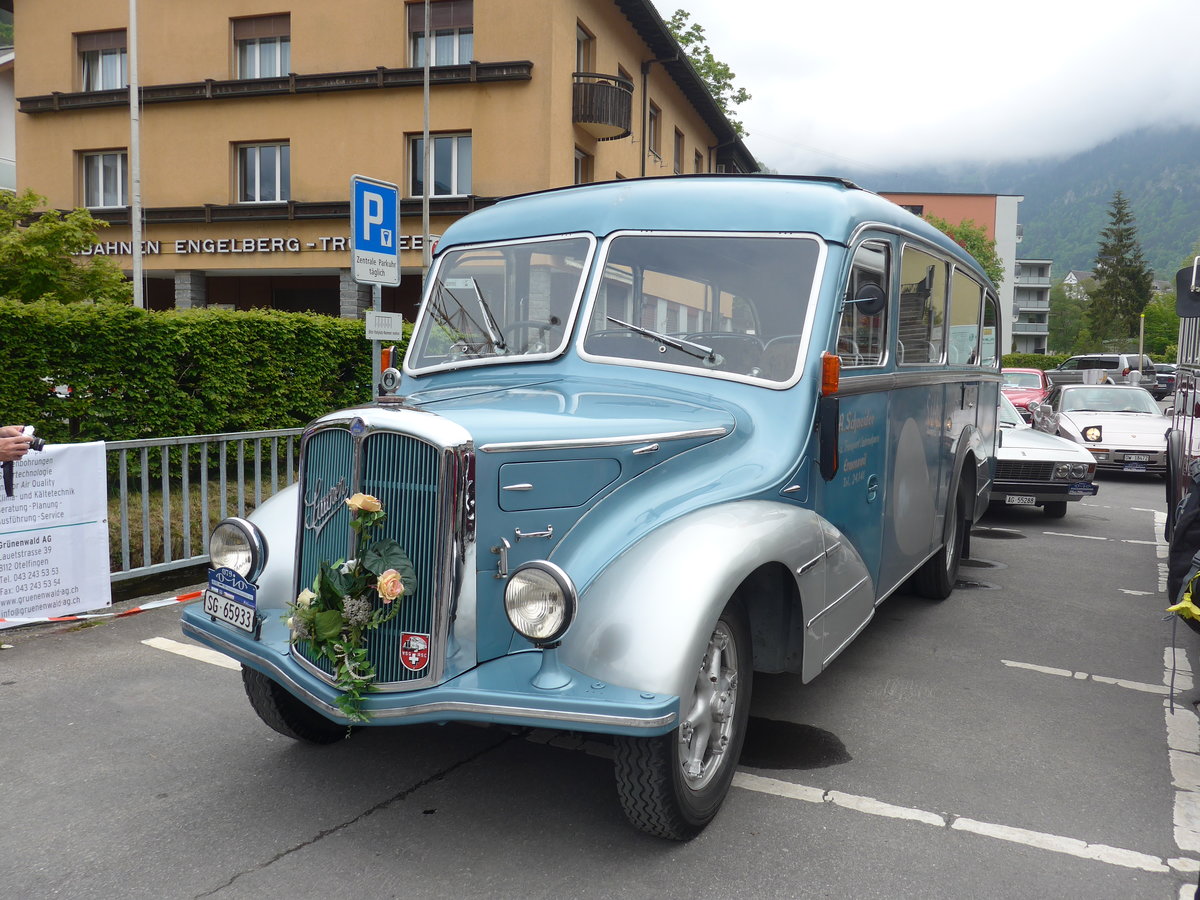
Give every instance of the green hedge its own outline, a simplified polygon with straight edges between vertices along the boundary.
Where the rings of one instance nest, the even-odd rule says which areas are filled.
[[[309,314],[265,310],[239,311],[198,309],[149,312],[118,304],[68,304],[0,300],[0,424],[34,424],[47,442],[117,440],[301,426],[331,410],[366,402],[371,396],[371,343],[364,338],[364,322]],[[70,385],[69,398],[55,396],[54,385]]]

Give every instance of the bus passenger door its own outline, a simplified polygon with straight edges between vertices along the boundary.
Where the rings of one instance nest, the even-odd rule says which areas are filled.
[[[856,248],[837,334],[837,351],[842,367],[838,392],[838,469],[828,481],[816,474],[816,510],[835,530],[826,530],[827,585],[824,602],[816,617],[807,615],[822,646],[822,665],[829,663],[870,618],[875,605],[882,552],[882,520],[886,496],[887,409],[888,395],[879,377],[887,360],[887,327],[890,286],[890,247],[885,241],[866,241]]]

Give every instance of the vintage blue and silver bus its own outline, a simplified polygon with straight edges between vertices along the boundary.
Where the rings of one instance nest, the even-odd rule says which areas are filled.
[[[303,435],[298,483],[242,519],[224,520],[212,534],[210,590],[182,616],[184,633],[240,662],[248,699],[267,725],[298,740],[332,743],[350,727],[468,720],[612,735],[619,796],[632,823],[663,838],[690,839],[712,820],[730,787],[746,728],[754,672],[796,673],[796,688],[816,677],[867,627],[880,603],[899,590],[941,601],[951,594],[973,524],[987,505],[999,393],[997,293],[975,261],[939,230],[873,193],[834,178],[685,176],[577,186],[507,199],[454,223],[440,241],[402,369],[384,373],[387,392],[366,406],[329,413]],[[406,563],[402,597],[378,570],[375,592],[362,593],[362,566],[387,554],[364,543],[367,523]],[[348,714],[345,677],[370,671],[371,683]],[[379,627],[336,630],[354,617]]]

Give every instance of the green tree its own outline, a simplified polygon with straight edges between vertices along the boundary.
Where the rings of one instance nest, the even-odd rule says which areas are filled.
[[[66,213],[54,210],[37,213],[46,199],[28,190],[19,195],[0,190],[0,297],[23,301],[42,299],[63,302],[114,300],[130,301],[132,289],[120,270],[107,256],[91,256],[78,263],[73,257],[95,244],[98,229],[108,225],[93,218],[86,209],[76,209]]]
[[[1004,268],[996,250],[996,240],[988,238],[984,227],[976,223],[971,219],[967,219],[957,224],[951,224],[946,220],[934,215],[928,215],[924,218],[932,225],[940,230],[965,249],[977,261],[994,284],[998,285],[1004,281]]]
[[[734,108],[752,98],[744,88],[734,86],[735,74],[727,64],[715,58],[708,44],[703,27],[690,21],[690,13],[678,8],[666,24],[674,38],[687,53],[693,67],[704,82],[717,104],[740,138],[748,136],[741,122],[733,117]]]
[[[1072,296],[1061,282],[1051,288],[1049,299],[1048,330],[1048,348],[1050,352],[1071,354],[1079,351],[1081,340],[1084,336],[1087,305],[1086,297]]]
[[[1175,294],[1171,293],[1156,294],[1144,310],[1144,348],[1146,353],[1161,355],[1169,355],[1169,349],[1177,344],[1179,329],[1179,319],[1175,311]]]
[[[1109,224],[1102,232],[1096,259],[1096,287],[1091,293],[1091,302],[1088,314],[1088,326],[1092,336],[1100,340],[1137,338],[1140,316],[1152,297],[1153,274],[1145,259],[1138,240],[1135,222],[1123,193],[1117,190],[1109,207]]]

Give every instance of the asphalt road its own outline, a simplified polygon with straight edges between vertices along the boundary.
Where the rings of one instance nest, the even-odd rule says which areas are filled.
[[[14,648],[0,653],[0,896],[19,898],[510,897],[1015,898],[1174,899],[1193,894],[1200,854],[1200,734],[1192,682],[1200,636],[1164,621],[1163,485],[1157,478],[1101,475],[1099,492],[1054,521],[1031,509],[994,510],[976,528],[962,586],[944,603],[893,596],[858,640],[809,686],[790,676],[757,677],[750,732],[735,786],[715,823],[688,845],[649,838],[626,825],[616,800],[606,742],[567,733],[513,731],[453,724],[364,731],[323,749],[293,743],[260,724],[243,697],[238,671],[183,653],[197,647],[179,634],[177,605],[86,627],[39,626],[4,633]],[[1171,658],[1178,658],[1173,712],[1168,695]]]

